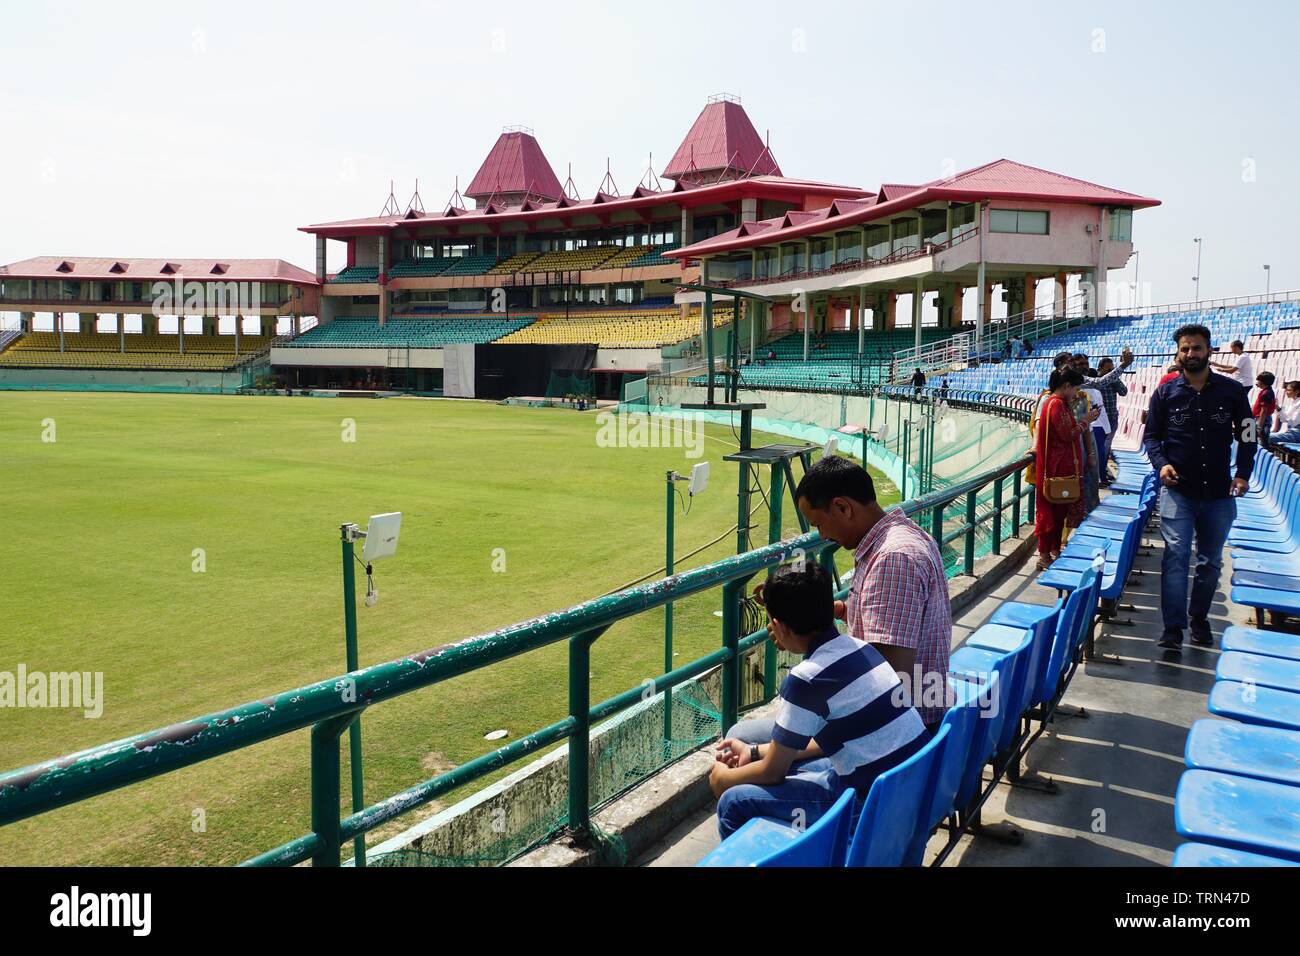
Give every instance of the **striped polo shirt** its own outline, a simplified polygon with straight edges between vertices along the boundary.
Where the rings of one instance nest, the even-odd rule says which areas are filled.
[[[772,741],[800,751],[814,738],[843,783],[865,793],[876,776],[901,762],[919,749],[929,738],[919,714],[909,703],[898,675],[874,647],[849,635],[841,635],[832,627],[820,637],[806,657],[790,671],[783,684]]]

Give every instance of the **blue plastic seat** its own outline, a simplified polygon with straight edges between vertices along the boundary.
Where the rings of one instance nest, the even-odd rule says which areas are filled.
[[[851,788],[845,790],[830,809],[804,831],[783,821],[764,817],[752,818],[698,863],[699,867],[734,867],[745,866],[768,867],[839,867],[844,863],[857,792]]]
[[[1300,731],[1252,725],[1232,721],[1201,719],[1193,725],[1188,735],[1184,755],[1187,768],[1229,773],[1293,785],[1300,785]]]
[[[938,770],[950,733],[950,727],[941,726],[939,732],[923,747],[905,761],[878,776],[869,789],[848,851],[846,863],[852,867],[870,866],[889,867],[901,866],[909,856],[915,856],[914,843],[919,840],[923,843],[929,836],[924,817],[917,809],[931,805],[937,780]]]
[[[1243,849],[1230,849],[1226,847],[1214,847],[1208,843],[1185,843],[1174,851],[1174,866],[1300,866],[1300,862],[1293,860],[1286,860],[1273,856],[1265,856],[1260,853],[1249,853]]]
[[[1300,636],[1279,632],[1267,631],[1240,625],[1233,625],[1226,629],[1222,638],[1221,645],[1223,652],[1234,651],[1300,661]]]
[[[956,676],[982,683],[996,672],[1004,683],[1000,699],[1002,718],[998,722],[997,735],[992,739],[993,753],[1003,753],[1014,742],[1020,725],[1020,717],[1027,708],[1030,685],[1030,658],[1034,645],[1033,631],[986,623],[961,647],[950,656],[949,672]]]
[[[1217,680],[1237,681],[1300,694],[1300,662],[1282,658],[1251,654],[1229,650],[1221,655],[1216,670]]]
[[[944,819],[959,809],[956,800],[971,753],[972,744],[981,719],[981,702],[993,700],[998,692],[998,676],[993,674],[986,685],[948,677],[947,681],[950,705],[944,716],[942,725],[949,733],[937,770],[934,791],[928,814],[923,818],[924,832],[928,835]],[[909,851],[905,865],[918,866],[922,865],[926,839],[916,839]]]
[[[1181,777],[1175,797],[1175,828],[1180,835],[1191,840],[1300,862],[1300,788],[1230,774],[1188,769]]]
[[[1300,695],[1268,687],[1259,687],[1234,681],[1219,680],[1212,688],[1208,700],[1208,709],[1211,714],[1240,721],[1244,723],[1290,729],[1300,729]]]

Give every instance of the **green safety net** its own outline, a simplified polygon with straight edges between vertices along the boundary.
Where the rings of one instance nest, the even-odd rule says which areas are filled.
[[[1029,449],[1027,426],[1021,421],[941,404],[845,394],[740,389],[739,402],[757,402],[766,406],[754,413],[754,429],[821,445],[835,435],[841,452],[861,461],[864,453],[861,435],[840,432],[844,426],[864,428],[870,436],[865,449],[866,464],[884,475],[892,487],[879,487],[877,491],[913,500],[926,493],[944,490],[972,475],[1022,458]],[[705,388],[691,384],[696,375],[652,375],[648,382],[646,402],[656,413],[688,417],[700,415],[708,420],[738,425],[737,413],[680,411],[681,404],[704,402]],[[950,577],[964,570],[965,540],[960,537],[941,548]],[[1013,478],[1004,479],[1002,541],[1012,537]],[[944,513],[944,534],[950,533],[966,523],[965,500],[948,505]],[[975,543],[975,558],[992,553],[992,520],[979,522]],[[977,494],[976,519],[991,518],[995,493],[991,485]],[[932,529],[931,511],[913,516],[927,531]],[[1022,523],[1028,518],[1027,498],[1019,509]],[[720,387],[714,400],[723,400]]]
[[[595,390],[594,376],[590,373],[584,375],[576,374],[552,373],[549,378],[545,397],[548,404],[556,405],[560,404],[575,405],[584,400],[589,407],[594,400]]]
[[[597,810],[672,763],[720,736],[721,718],[715,678],[712,690],[696,679],[673,688],[669,733],[665,735],[664,694],[659,694],[592,730],[592,758],[589,765],[589,791],[592,810]],[[392,866],[489,866],[504,864],[562,829],[567,824],[567,776],[560,774],[561,785],[550,787],[540,800],[531,792],[526,799],[512,801],[510,814],[501,816],[509,829],[498,837],[474,840],[473,852],[442,852],[421,848],[408,848],[367,856],[367,865]],[[593,824],[592,838],[602,862],[613,865],[626,861],[626,852],[616,836],[602,832]],[[761,700],[761,683],[756,691],[747,687],[747,699]]]

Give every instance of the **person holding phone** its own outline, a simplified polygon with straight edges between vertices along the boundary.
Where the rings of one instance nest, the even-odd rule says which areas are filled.
[[[1148,408],[1144,447],[1161,483],[1160,500],[1161,533],[1165,544],[1161,576],[1162,648],[1180,650],[1184,629],[1190,625],[1192,643],[1207,647],[1214,642],[1207,614],[1219,582],[1224,544],[1236,514],[1236,497],[1246,493],[1253,468],[1257,445],[1254,419],[1246,391],[1237,380],[1210,371],[1211,333],[1204,325],[1193,324],[1180,327],[1174,334],[1181,374],[1154,390]],[[1188,599],[1188,577],[1193,537],[1196,543],[1195,579]],[[1234,440],[1237,444],[1234,476],[1230,471]]]

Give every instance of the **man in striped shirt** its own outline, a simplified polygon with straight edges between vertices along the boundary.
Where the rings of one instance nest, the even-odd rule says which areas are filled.
[[[872,646],[836,630],[833,613],[833,592],[830,574],[815,562],[802,562],[803,566],[783,566],[765,583],[764,596],[770,619],[769,632],[780,649],[806,655],[783,681],[770,743],[754,744],[732,737],[721,742],[709,782],[718,801],[718,830],[724,839],[755,816],[771,817],[802,827],[815,822],[851,786],[864,798],[875,778],[919,750],[929,738],[919,715],[909,702],[896,672]]]

